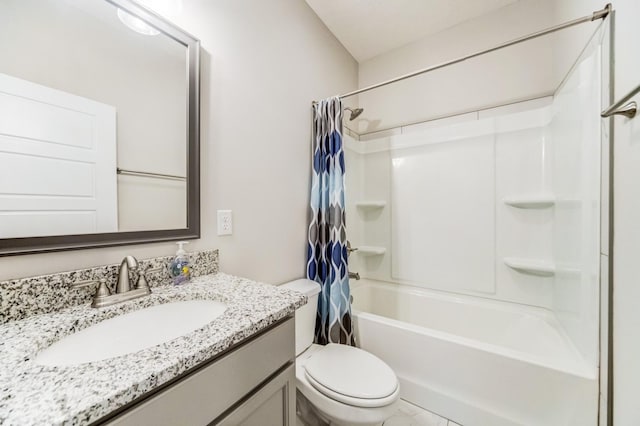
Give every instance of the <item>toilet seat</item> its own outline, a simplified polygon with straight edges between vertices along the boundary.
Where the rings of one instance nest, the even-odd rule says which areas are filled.
[[[310,384],[319,392],[332,399],[352,406],[368,408],[387,406],[397,400],[399,392],[399,387],[397,377],[391,368],[378,358],[367,352],[351,346],[332,344],[325,346],[312,355],[305,364],[305,375]]]

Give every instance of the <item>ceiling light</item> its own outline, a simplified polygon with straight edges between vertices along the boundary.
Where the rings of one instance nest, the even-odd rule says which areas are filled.
[[[141,19],[123,10],[118,8],[117,11],[117,15],[121,22],[129,28],[138,33],[151,36],[160,34],[160,32],[156,29]]]

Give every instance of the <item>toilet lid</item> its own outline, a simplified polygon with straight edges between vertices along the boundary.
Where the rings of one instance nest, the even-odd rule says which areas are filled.
[[[399,389],[397,377],[391,368],[377,357],[363,350],[350,346],[335,344],[328,344],[321,350],[315,353],[305,364],[306,376],[314,388],[332,399],[352,405],[366,407],[377,407],[390,404],[396,399]]]

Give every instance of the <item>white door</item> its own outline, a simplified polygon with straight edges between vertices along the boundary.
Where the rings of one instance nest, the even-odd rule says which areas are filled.
[[[7,238],[111,232],[117,231],[116,119],[116,111],[114,107],[0,73],[0,238]]]

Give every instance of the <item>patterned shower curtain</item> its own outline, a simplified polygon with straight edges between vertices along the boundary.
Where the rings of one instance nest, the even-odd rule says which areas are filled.
[[[310,201],[311,215],[308,233],[307,277],[319,283],[322,288],[318,302],[318,313],[315,332],[315,341],[320,344],[335,343],[356,345],[352,326],[346,243],[344,178],[345,166],[342,136],[342,105],[339,98],[335,97],[318,102],[313,108],[312,175],[312,181]]]

